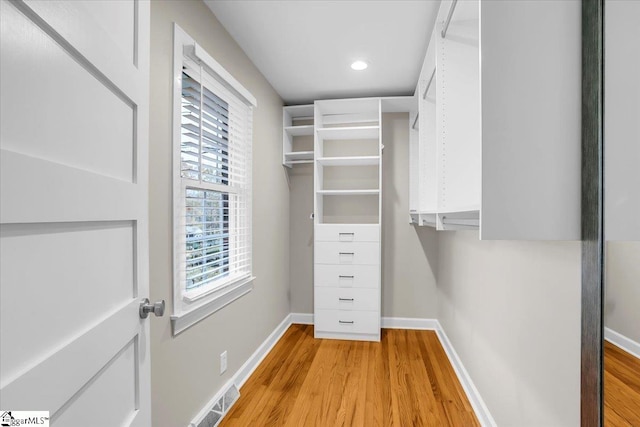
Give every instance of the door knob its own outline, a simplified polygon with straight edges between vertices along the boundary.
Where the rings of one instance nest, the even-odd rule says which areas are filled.
[[[144,319],[147,318],[150,312],[154,313],[157,318],[163,316],[165,307],[165,301],[163,300],[159,301],[155,303],[151,304],[148,298],[144,298],[140,304],[139,312],[140,318]]]

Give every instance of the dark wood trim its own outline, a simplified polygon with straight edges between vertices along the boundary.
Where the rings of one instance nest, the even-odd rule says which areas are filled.
[[[599,427],[603,425],[603,230],[603,114],[604,104],[603,69],[604,61],[603,54],[604,0],[583,0],[582,7],[582,310],[581,387],[581,426],[586,427]]]

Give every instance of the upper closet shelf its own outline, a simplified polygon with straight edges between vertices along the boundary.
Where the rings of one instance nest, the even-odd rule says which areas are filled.
[[[410,223],[425,226],[433,227],[439,230],[474,230],[479,228],[480,224],[480,211],[476,209],[471,210],[441,211],[410,211]]]
[[[314,125],[301,125],[299,126],[290,126],[284,127],[284,131],[288,134],[292,136],[309,136],[313,135]]]
[[[310,138],[303,138],[307,136],[310,137],[314,135],[314,104],[308,105],[287,106],[283,107],[283,127],[282,164],[290,168],[298,164],[313,163],[314,154],[313,150],[308,149],[313,147],[304,141],[310,142]]]
[[[417,96],[412,96],[390,97],[381,97],[381,105],[382,113],[396,113],[400,112],[404,113],[409,112],[416,112],[418,107]]]
[[[317,161],[320,165],[325,166],[357,166],[378,165],[380,162],[380,156],[355,156],[353,157],[328,157],[318,158]]]
[[[293,120],[299,119],[300,120],[313,119],[314,113],[314,104],[309,104],[307,105],[303,105],[285,106],[284,108],[287,113],[291,116]]]
[[[316,129],[319,138],[326,140],[341,140],[378,139],[380,127],[378,126],[358,126],[356,127],[347,127],[325,128],[320,128]]]
[[[437,228],[440,230],[455,230],[474,229],[478,229],[480,224],[480,217],[479,210],[468,210],[466,211],[440,212],[439,211],[437,221]]]
[[[300,160],[312,161],[314,157],[314,152],[312,151],[299,151],[297,152],[291,152],[285,153],[285,160],[288,161],[302,161]]]
[[[438,214],[433,212],[421,212],[419,213],[415,212],[410,213],[411,223],[414,223],[418,225],[423,226],[437,227],[438,218]]]
[[[377,195],[381,192],[376,189],[366,189],[364,190],[318,190],[316,194],[322,195],[339,196],[344,195],[348,196],[359,195]]]

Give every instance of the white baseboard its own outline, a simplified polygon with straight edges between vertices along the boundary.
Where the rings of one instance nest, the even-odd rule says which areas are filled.
[[[429,330],[436,330],[438,324],[436,319],[410,318],[388,317],[382,317],[381,322],[381,327],[389,329],[406,329]],[[313,325],[314,323],[313,314],[309,313],[291,313],[291,324],[298,324]]]
[[[291,313],[291,323],[294,324],[298,324],[313,325],[314,323],[313,314],[311,313]]]
[[[211,410],[211,409],[219,400],[226,391],[233,383],[233,377],[223,385],[220,389],[213,397],[199,412],[193,419],[189,424],[188,427],[196,427],[205,417]]]
[[[291,320],[291,314],[288,314],[283,320],[241,367],[233,376],[234,382],[240,389],[246,381],[259,365],[266,356],[280,339],[292,323]]]
[[[382,316],[381,323],[381,327],[388,329],[403,329],[426,330],[436,330],[438,327],[438,323],[436,319],[416,318],[383,317]]]
[[[625,351],[631,354],[637,358],[640,358],[640,343],[636,342],[629,338],[611,329],[604,327],[604,339],[615,345]]]
[[[260,364],[286,331],[291,325],[291,314],[288,314],[257,349],[226,383],[222,386],[209,402],[204,406],[189,425],[191,427],[196,426],[206,415],[232,384],[235,384],[238,389],[243,385]]]
[[[245,382],[260,364],[286,331],[292,323],[291,318],[292,314],[288,314],[282,321],[248,359],[201,410],[189,426],[192,427],[196,425],[200,422],[231,384],[235,384],[239,390]]]
[[[442,345],[465,392],[481,425],[494,427],[497,425],[472,380],[454,349],[452,343],[450,342],[439,321],[435,320],[437,326],[435,329]]]

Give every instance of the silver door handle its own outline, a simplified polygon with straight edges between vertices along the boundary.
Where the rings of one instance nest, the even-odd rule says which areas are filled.
[[[144,298],[140,304],[139,312],[140,318],[144,319],[148,317],[149,313],[154,313],[156,317],[162,317],[164,313],[165,307],[165,301],[163,300],[159,301],[155,303],[151,304],[149,298]]]

